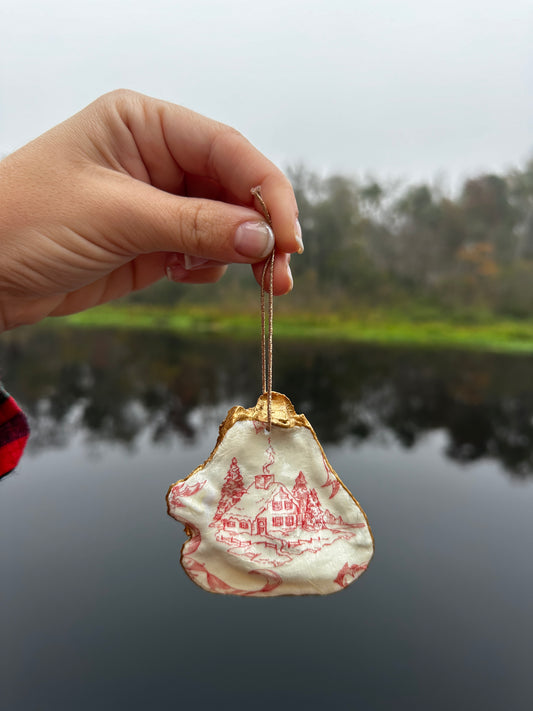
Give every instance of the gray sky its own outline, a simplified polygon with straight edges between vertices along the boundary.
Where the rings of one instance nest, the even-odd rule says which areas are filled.
[[[522,163],[533,154],[533,0],[449,0],[437,3],[424,0],[238,0],[90,0],[0,0],[0,154],[9,152],[83,107],[100,94],[122,86],[176,102],[235,126],[281,166],[302,162],[316,170],[385,177],[428,178],[441,173],[454,180],[485,170],[503,170]]]

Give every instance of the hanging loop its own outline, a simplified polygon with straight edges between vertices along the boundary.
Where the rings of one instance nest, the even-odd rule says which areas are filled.
[[[267,429],[270,433],[272,422],[272,361],[273,339],[273,295],[275,248],[266,260],[263,268],[261,280],[261,351],[262,373],[262,392],[267,395]],[[258,200],[266,220],[272,228],[271,216],[261,193],[261,187],[257,186],[251,189],[252,195]],[[268,293],[268,326],[266,326],[267,312],[265,305],[265,293]],[[268,289],[265,288],[267,272],[269,272],[269,280]]]

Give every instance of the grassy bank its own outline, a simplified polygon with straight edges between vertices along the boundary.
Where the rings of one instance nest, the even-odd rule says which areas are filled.
[[[379,310],[368,310],[348,314],[278,313],[275,317],[274,328],[275,338],[331,339],[384,344],[432,347],[451,347],[510,352],[533,352],[533,320],[513,320],[478,316],[446,318],[429,314],[408,314]],[[260,326],[258,313],[229,313],[212,308],[195,307],[176,309],[142,305],[108,305],[89,311],[49,322],[64,323],[87,328],[127,328],[151,331],[166,331],[190,334],[215,334],[231,335],[238,338],[258,337]]]

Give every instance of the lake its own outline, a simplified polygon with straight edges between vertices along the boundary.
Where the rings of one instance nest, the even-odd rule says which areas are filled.
[[[201,464],[214,448],[219,424],[232,405],[254,406],[260,387],[259,343],[204,337],[194,339],[166,334],[35,328],[5,335],[0,342],[1,377],[31,418],[32,437],[18,470],[0,481],[0,708],[12,711],[197,708],[314,709],[346,707],[360,711],[417,709],[528,710],[533,707],[533,358],[472,352],[392,349],[328,342],[274,342],[274,383],[311,422],[332,466],[365,509],[376,541],[376,552],[367,572],[344,591],[324,597],[243,598],[209,594],[193,584],[180,567],[179,554],[186,537],[182,525],[167,516],[165,498],[168,486]]]

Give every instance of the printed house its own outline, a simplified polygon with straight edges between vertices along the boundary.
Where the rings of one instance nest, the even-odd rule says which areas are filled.
[[[263,474],[255,476],[254,482],[244,492],[238,502],[226,510],[221,518],[219,525],[223,530],[234,534],[241,533],[247,533],[253,535],[265,535],[291,532],[301,525],[302,517],[299,501],[288,488],[279,482],[274,481],[273,475]]]

